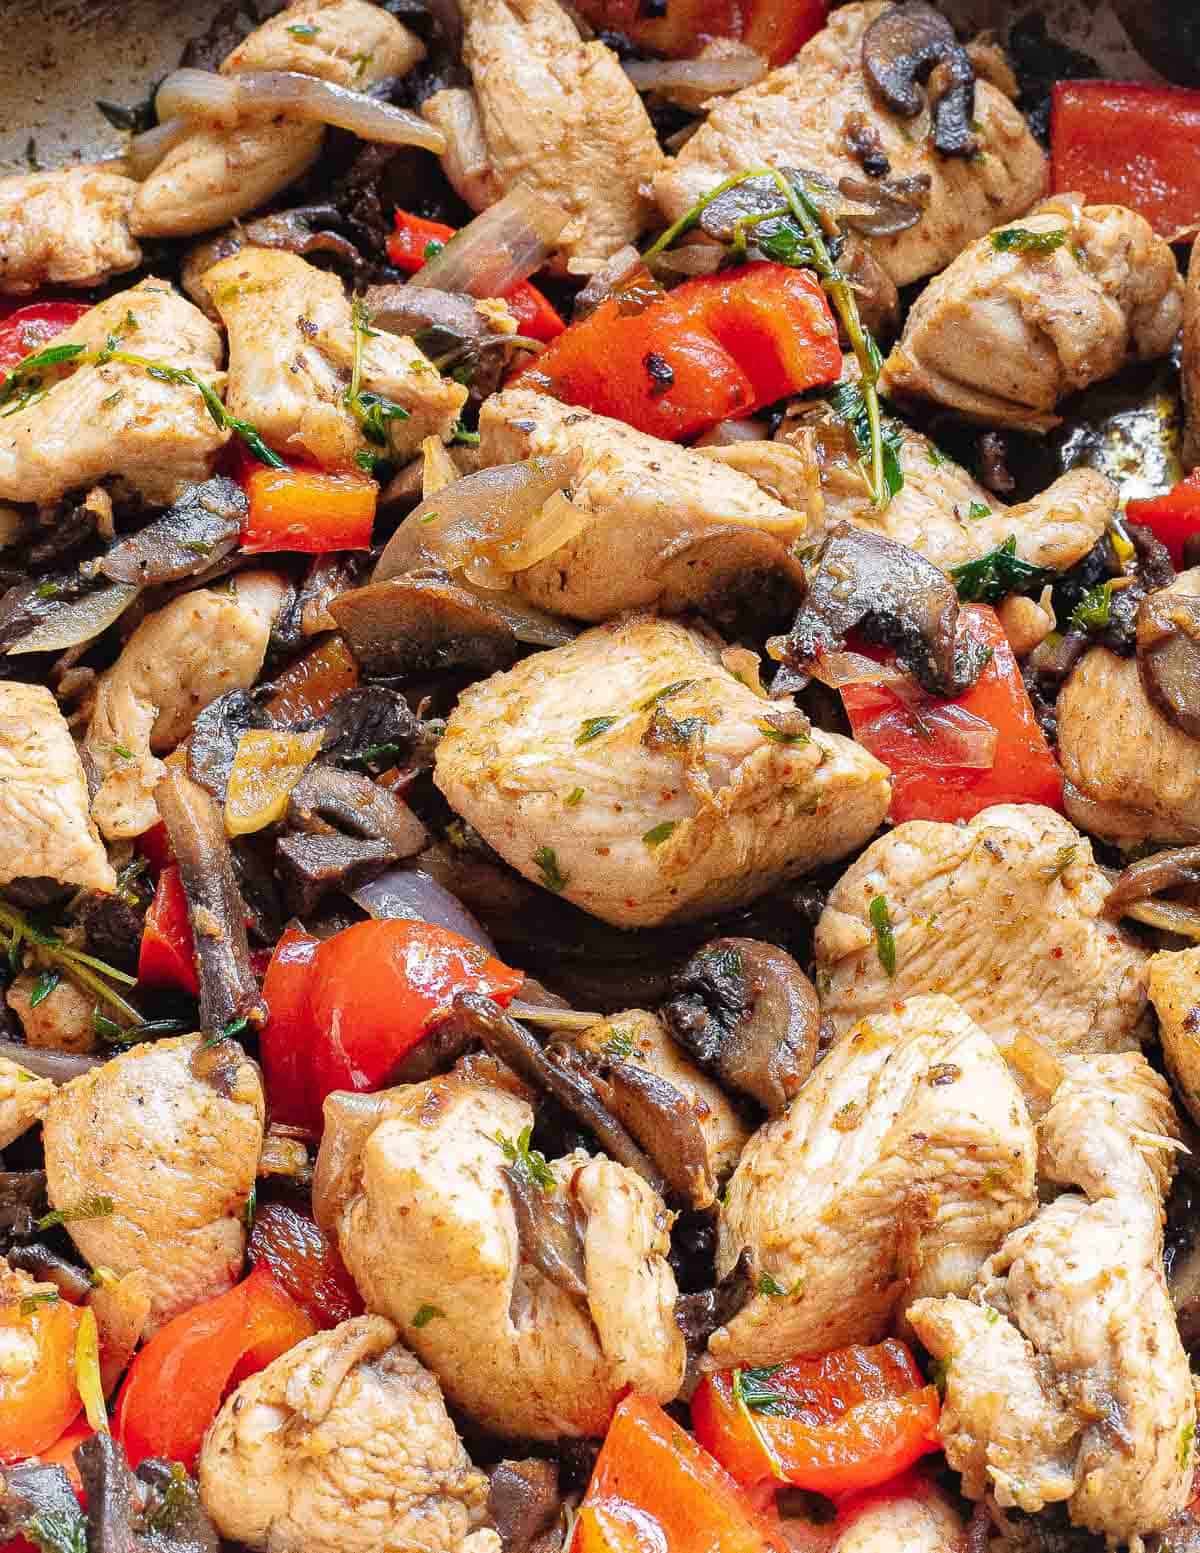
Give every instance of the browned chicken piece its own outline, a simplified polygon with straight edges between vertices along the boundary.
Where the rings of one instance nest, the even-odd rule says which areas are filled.
[[[46,687],[0,680],[0,816],[6,843],[0,862],[0,885],[21,878],[51,878],[65,885],[110,891],[116,888],[116,877],[90,815],[87,783],[82,763],[66,722],[51,692]]]
[[[930,401],[974,421],[1044,433],[1060,423],[1055,407],[1066,396],[1113,375],[1131,361],[1154,359],[1169,353],[1180,327],[1184,289],[1171,249],[1139,214],[1118,205],[1085,206],[1079,195],[1057,195],[1012,226],[1000,227],[973,243],[929,283],[909,313],[902,337],[885,361],[879,390],[898,400]]]
[[[117,475],[150,505],[168,505],[185,486],[207,479],[229,434],[216,426],[196,385],[150,374],[143,364],[116,359],[95,361],[114,338],[119,350],[175,372],[190,372],[220,391],[221,336],[203,314],[164,281],[150,278],[97,304],[54,340],[55,348],[80,345],[84,352],[39,374],[42,386],[25,401],[14,397],[0,420],[0,501],[51,504],[65,494]]]
[[[990,1491],[1000,1505],[1034,1512],[1051,1503],[1067,1500],[1072,1522],[1123,1546],[1141,1547],[1144,1536],[1163,1529],[1191,1495],[1196,1408],[1188,1359],[1181,1343],[1163,1271],[1163,1202],[1173,1171],[1177,1126],[1167,1085],[1136,1052],[1112,1056],[1067,1058],[1052,1104],[1040,1126],[1038,1170],[1043,1185],[1064,1189],[1031,1222],[1016,1230],[983,1269],[970,1299],[920,1300],[907,1313],[920,1339],[944,1368],[946,1392],[939,1428],[947,1456],[971,1499]]]
[[[963,1553],[963,1519],[948,1497],[931,1479],[914,1474],[900,1488],[898,1484],[878,1495],[852,1496],[829,1526],[821,1528],[829,1535],[828,1553]],[[797,1526],[796,1553],[812,1548],[813,1524],[807,1520]],[[786,1515],[782,1524],[787,1535],[788,1521]]]
[[[1093,860],[1091,843],[1060,815],[1039,805],[993,805],[964,825],[922,821],[904,822],[869,846],[831,889],[816,931],[817,979],[823,1013],[841,1032],[886,1013],[896,1000],[936,991],[952,998],[990,1035],[1015,1068],[1032,1110],[1039,1115],[1048,1097],[1039,1081],[1037,1054],[1125,1052],[1136,1048],[1145,1023],[1145,952],[1101,914],[1110,881]],[[877,897],[884,901],[894,941],[894,976],[885,967],[870,909]]]
[[[1178,1095],[1194,1120],[1200,1121],[1200,949],[1199,945],[1185,950],[1160,952],[1151,957],[1148,967],[1148,987],[1150,1000],[1158,1016],[1160,1040],[1164,1056]]]
[[[129,232],[129,213],[139,185],[117,171],[97,165],[64,168],[0,178],[0,293],[21,296],[47,286],[91,287],[138,266],[142,251]]]
[[[766,165],[811,170],[836,184],[843,176],[862,180],[863,169],[846,142],[849,123],[860,118],[875,130],[894,179],[926,175],[931,179],[928,203],[919,221],[905,231],[869,241],[874,255],[898,286],[940,271],[972,240],[1029,209],[1045,190],[1045,159],[1019,110],[997,89],[983,80],[975,85],[975,129],[981,155],[971,158],[941,156],[913,122],[890,113],[877,101],[864,77],[861,58],[863,33],[888,6],[879,0],[836,8],[826,25],[790,62],[758,83],[715,103],[703,124],[653,181],[654,192],[667,222],[678,219],[722,181],[745,170]]]
[[[55,1092],[54,1083],[31,1072],[7,1057],[0,1057],[0,1149],[6,1148],[42,1118]]]
[[[446,798],[516,870],[616,926],[644,926],[702,916],[755,898],[779,883],[854,851],[882,821],[891,795],[886,769],[854,741],[812,727],[788,703],[766,701],[722,663],[719,644],[677,623],[639,616],[587,631],[567,646],[540,653],[463,691],[437,748],[435,782]]]
[[[518,1141],[534,1119],[531,1106],[512,1092],[464,1077],[450,1076],[368,1097],[337,1095],[326,1102],[326,1125],[313,1191],[318,1220],[335,1239],[369,1310],[394,1320],[407,1344],[438,1378],[448,1400],[485,1428],[506,1437],[552,1440],[562,1435],[602,1434],[618,1398],[630,1387],[661,1402],[674,1398],[682,1384],[686,1352],[674,1315],[676,1285],[667,1256],[669,1215],[657,1194],[634,1172],[606,1158],[576,1153],[546,1164],[523,1157]]]
[[[245,1205],[254,1183],[264,1129],[264,1098],[258,1070],[231,1041],[225,1044],[232,1056],[209,1078],[196,1078],[191,1065],[204,1040],[198,1034],[136,1046],[63,1086],[53,1098],[44,1121],[45,1164],[50,1205],[66,1214],[68,1231],[88,1263],[125,1273],[141,1267],[149,1279],[152,1330],[198,1302],[225,1292],[241,1275],[245,1244]],[[90,1217],[69,1211],[98,1197],[112,1199],[112,1211]]]
[[[202,1502],[223,1537],[263,1553],[481,1553],[488,1545],[470,1534],[486,1520],[488,1479],[472,1464],[446,1411],[437,1380],[399,1343],[395,1326],[381,1317],[368,1315],[346,1321],[303,1341],[244,1382],[227,1399],[205,1437],[197,1468]]]
[[[1181,378],[1186,414],[1185,434],[1182,453],[1185,466],[1190,470],[1200,464],[1200,243],[1193,243],[1184,294],[1183,311]]]
[[[87,993],[66,977],[61,978],[49,991],[38,995],[39,977],[30,972],[22,972],[12,981],[5,994],[6,1005],[17,1015],[26,1042],[30,1047],[76,1053],[89,1053],[98,1046],[94,1018],[96,1003],[95,993]]]
[[[360,386],[400,412],[384,419],[391,455],[402,462],[417,452],[426,435],[448,440],[467,397],[467,388],[441,376],[411,339],[379,330],[367,335],[353,323],[352,305],[339,278],[286,251],[247,246],[206,272],[204,279],[229,336],[228,406],[232,413],[252,421],[266,441],[290,457],[306,458],[327,467],[353,468],[356,454],[381,450],[369,442],[347,401],[356,351],[360,360]]]
[[[140,236],[186,236],[218,227],[258,207],[302,174],[320,152],[324,133],[322,124],[276,118],[257,118],[229,127],[202,124],[166,154],[138,189],[131,216],[131,229]],[[419,39],[383,8],[362,0],[296,0],[240,42],[219,68],[227,75],[251,71],[290,71],[362,91],[386,79],[405,75],[426,53]]]
[[[663,156],[646,110],[612,50],[598,40],[584,43],[569,13],[554,0],[463,0],[463,58],[472,78],[478,127],[472,125],[470,104],[440,102],[448,93],[438,93],[422,107],[425,118],[451,134],[474,141],[481,130],[486,163],[451,156],[444,163],[461,196],[479,209],[520,184],[544,195],[572,218],[560,237],[557,251],[560,262],[573,257],[597,267],[651,224],[653,206],[642,191],[663,164]]]
[[[807,515],[769,493],[724,449],[695,450],[660,440],[609,417],[592,414],[521,386],[489,397],[480,415],[480,458],[484,465],[512,463],[534,457],[577,452],[581,465],[572,480],[572,502],[595,519],[553,553],[515,576],[515,587],[527,601],[553,613],[599,622],[631,608],[655,607],[671,613],[718,604],[746,587],[747,575],[779,574],[802,592],[804,581],[789,547],[806,529]],[[785,459],[770,466],[774,480],[805,480],[812,467],[793,449],[784,447]],[[761,451],[757,466],[766,473]]]
[[[911,997],[857,1025],[816,1068],[785,1114],[762,1127],[748,1143],[728,1187],[719,1217],[717,1271],[729,1273],[745,1247],[751,1248],[757,1279],[769,1278],[771,1293],[759,1292],[709,1340],[709,1353],[715,1365],[763,1365],[856,1342],[872,1343],[890,1331],[895,1315],[916,1292],[969,1290],[983,1261],[1036,1209],[1034,1132],[1019,1090],[991,1040],[949,997]]]
[[[285,583],[276,573],[244,571],[222,586],[192,589],[146,617],[128,639],[115,663],[99,678],[84,748],[100,782],[92,802],[92,814],[102,833],[111,840],[140,835],[158,819],[153,790],[166,771],[160,756],[169,752],[185,737],[199,712],[226,691],[249,688],[259,678],[272,628],[285,594]]]

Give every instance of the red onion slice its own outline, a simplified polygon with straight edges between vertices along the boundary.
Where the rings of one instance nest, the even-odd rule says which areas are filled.
[[[74,1054],[51,1049],[32,1047],[0,1037],[0,1056],[8,1059],[30,1072],[59,1084],[66,1083],[108,1060],[105,1056]]]
[[[751,50],[743,49],[706,58],[626,61],[623,65],[625,73],[639,91],[670,92],[683,90],[692,96],[704,97],[732,93],[754,84],[766,75],[769,66],[764,58]]]
[[[544,265],[570,218],[566,212],[532,190],[519,185],[461,229],[440,252],[411,277],[410,285],[468,294],[478,298],[503,295]]]
[[[455,896],[429,874],[417,868],[394,868],[349,893],[352,899],[373,918],[384,920],[415,920],[442,927],[459,934],[484,948],[489,955],[496,956],[496,947],[478,921]]]

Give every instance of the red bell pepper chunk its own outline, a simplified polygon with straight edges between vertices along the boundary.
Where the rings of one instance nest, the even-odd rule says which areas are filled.
[[[1083,80],[1058,82],[1054,87],[1051,117],[1051,164],[1054,192],[1081,192],[1089,204],[1122,204],[1137,211],[1169,242],[1188,238],[1200,228],[1200,91],[1148,83]]]
[[[16,307],[0,323],[0,378],[4,377],[23,357],[42,349],[57,336],[70,328],[90,309],[90,305],[67,301],[48,301]]]
[[[1037,803],[1062,811],[1062,772],[1041,730],[1006,636],[995,611],[985,605],[970,605],[961,610],[960,629],[969,631],[993,650],[976,684],[957,700],[932,703],[932,717],[924,707],[910,708],[884,686],[867,683],[843,685],[840,693],[856,740],[889,767],[893,781],[889,816],[896,824],[913,819],[948,821],[965,820],[996,803]],[[942,730],[937,713],[950,719],[963,711],[990,724],[997,732],[995,759],[989,770],[954,765],[952,748],[942,747],[951,729]]]
[[[1196,469],[1164,495],[1128,501],[1125,514],[1130,523],[1147,526],[1166,547],[1176,568],[1181,570],[1184,565],[1183,551],[1185,540],[1200,535],[1200,469]]]
[[[65,1299],[24,1304],[35,1284],[20,1273],[11,1275],[0,1299],[0,1338],[8,1350],[20,1356],[21,1362],[7,1371],[0,1369],[0,1464],[38,1454],[55,1443],[80,1412],[82,1404],[75,1380],[75,1345],[81,1310]]]
[[[269,1012],[260,1037],[260,1052],[266,1093],[272,1116],[281,1122],[320,1131],[320,1099],[316,1096],[312,1064],[314,1037],[309,1004],[312,963],[320,940],[289,926],[278,940],[263,981],[263,996]]]
[[[378,494],[377,482],[361,475],[301,468],[275,469],[257,463],[243,480],[249,505],[241,536],[241,548],[247,555],[284,550],[309,554],[370,548]]]
[[[266,1266],[259,1265],[228,1293],[198,1304],[161,1327],[135,1357],[124,1380],[116,1406],[113,1427],[133,1467],[151,1455],[179,1461],[192,1470],[206,1429],[211,1424],[227,1392],[241,1380],[261,1369],[317,1330],[314,1324],[284,1290]]]
[[[146,860],[150,872],[156,877],[168,866],[174,862],[173,848],[165,824],[160,820],[136,839],[137,850]]]
[[[872,1347],[854,1345],[816,1357],[798,1358],[768,1371],[757,1388],[771,1391],[770,1410],[754,1410],[754,1395],[746,1399],[744,1371],[721,1371],[705,1376],[692,1400],[692,1418],[697,1437],[738,1481],[748,1486],[767,1481],[782,1481],[835,1498],[868,1489],[897,1476],[925,1454],[937,1450],[938,1397],[934,1387],[927,1385],[906,1345],[893,1339]]]
[[[597,29],[611,29],[627,35],[643,49],[670,57],[691,57],[713,38],[729,38],[744,42],[774,65],[783,64],[825,24],[827,0],[667,0],[665,7],[644,6],[640,0],[580,0],[579,10]]]
[[[740,1487],[716,1460],[654,1402],[636,1394],[626,1397],[617,1408],[597,1461],[577,1522],[575,1553],[710,1553],[782,1553],[788,1546],[777,1523],[757,1510]]]
[[[364,1311],[363,1301],[338,1251],[310,1215],[284,1202],[268,1202],[258,1207],[248,1241],[248,1256],[252,1265],[265,1265],[295,1302],[320,1329],[330,1329]]]
[[[768,262],[759,262],[685,282],[669,293],[654,293],[639,281],[634,288],[642,305],[631,309],[627,296],[613,296],[551,344],[510,381],[520,381],[668,440],[690,439],[725,418],[745,416],[784,397],[837,379],[842,365],[837,330],[820,283],[811,272]]]
[[[154,899],[146,915],[139,953],[138,980],[142,985],[178,988],[196,997],[199,993],[193,934],[189,921],[187,901],[178,866],[172,864],[161,869]]]
[[[395,231],[387,243],[389,258],[394,266],[411,274],[420,269],[456,231],[446,224],[421,218],[398,209],[395,213]],[[566,325],[543,293],[527,281],[520,281],[504,295],[519,327],[519,334],[547,343],[563,332]],[[431,252],[430,244],[438,245]]]

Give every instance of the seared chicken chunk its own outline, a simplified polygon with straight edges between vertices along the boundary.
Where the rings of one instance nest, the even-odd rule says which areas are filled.
[[[1160,952],[1151,957],[1148,968],[1149,997],[1158,1016],[1161,1047],[1178,1094],[1195,1121],[1200,1121],[1200,949],[1199,945],[1185,950]]]
[[[143,365],[117,359],[99,362],[93,358],[111,346],[174,372],[189,371],[220,389],[221,338],[202,313],[164,281],[150,278],[99,303],[54,340],[54,347],[83,346],[82,354],[36,374],[42,388],[30,378],[28,403],[17,392],[0,419],[0,500],[50,504],[66,493],[117,475],[152,505],[168,505],[185,486],[205,481],[228,434],[215,425],[196,385],[151,375]]]
[[[303,1341],[243,1383],[229,1396],[205,1438],[197,1467],[202,1500],[222,1536],[264,1553],[461,1553],[469,1533],[486,1519],[487,1477],[473,1466],[447,1413],[437,1381],[398,1341],[395,1327],[380,1316],[362,1316]]]
[[[931,1479],[912,1474],[888,1485],[880,1492],[852,1496],[829,1529],[833,1538],[827,1553],[962,1553],[964,1528],[960,1514]],[[797,1548],[803,1550],[809,1545],[801,1539]]]
[[[0,885],[20,878],[53,879],[64,885],[112,891],[117,879],[89,814],[88,788],[80,758],[64,717],[47,687],[0,680],[0,813],[6,845],[0,858]]]
[[[79,1053],[86,1053],[95,1049],[97,1042],[94,1017],[96,1006],[95,993],[86,991],[65,977],[59,980],[48,993],[39,989],[39,976],[27,971],[16,976],[5,992],[6,1004],[18,1017],[26,1044],[33,1048]]]
[[[947,997],[917,997],[858,1024],[820,1063],[783,1116],[764,1125],[749,1142],[728,1187],[719,1216],[717,1270],[722,1277],[732,1269],[744,1247],[751,1248],[758,1279],[767,1275],[782,1293],[758,1293],[710,1339],[709,1352],[717,1366],[766,1364],[884,1336],[915,1289],[946,1288],[968,1289],[983,1262],[1035,1209],[1035,1135],[1020,1092],[991,1040]]]
[[[52,1081],[40,1077],[8,1058],[0,1056],[0,1150],[7,1147],[42,1118],[55,1092],[55,1086]]]
[[[356,351],[361,355],[361,390],[377,396],[397,413],[383,412],[391,455],[401,461],[416,453],[427,435],[448,439],[467,396],[467,388],[441,376],[411,339],[380,331],[368,335],[354,326],[351,303],[339,278],[283,250],[247,247],[208,270],[203,278],[229,335],[228,405],[233,414],[252,420],[267,442],[291,457],[307,458],[327,467],[352,467],[357,453],[373,450],[347,403]]]
[[[1187,1356],[1181,1344],[1163,1270],[1163,1201],[1172,1172],[1176,1123],[1166,1083],[1135,1052],[1105,1057],[1070,1058],[1040,1129],[1038,1171],[1042,1181],[1065,1189],[1029,1223],[1014,1232],[983,1269],[971,1299],[919,1300],[908,1313],[921,1340],[943,1364],[947,1390],[939,1428],[950,1464],[963,1474],[963,1490],[970,1498],[993,1492],[999,1504],[1034,1512],[1049,1502],[1068,1500],[1072,1522],[1121,1545],[1163,1528],[1190,1498],[1196,1409]]]
[[[81,166],[0,178],[0,293],[23,295],[47,285],[91,287],[140,264],[142,251],[129,232],[129,211],[139,186],[131,179],[101,166]]]
[[[638,617],[586,632],[570,645],[540,653],[463,691],[436,753],[435,782],[447,799],[515,869],[610,923],[633,927],[701,916],[757,897],[773,885],[851,852],[871,834],[885,814],[891,794],[886,769],[854,741],[813,728],[782,702],[767,702],[722,665],[718,645],[677,623]]]
[[[669,1216],[659,1196],[630,1170],[609,1160],[577,1153],[530,1172],[517,1143],[534,1118],[529,1103],[506,1091],[452,1075],[371,1097],[336,1095],[326,1102],[326,1127],[317,1168],[313,1202],[324,1229],[333,1235],[369,1309],[397,1323],[407,1344],[438,1378],[449,1401],[495,1434],[538,1439],[602,1434],[616,1402],[628,1387],[664,1402],[676,1396],[684,1376],[684,1343],[674,1319],[676,1284],[667,1259]],[[540,1250],[524,1242],[504,1175],[507,1159],[528,1191],[568,1218],[569,1275],[554,1282],[533,1258]],[[414,1319],[426,1305],[437,1312],[432,1318]]]
[[[674,222],[725,179],[756,166],[793,167],[818,173],[836,184],[843,176],[861,180],[864,171],[847,144],[849,124],[863,121],[875,131],[895,179],[926,175],[930,180],[928,203],[916,225],[894,235],[869,240],[872,253],[898,286],[941,270],[971,240],[1027,210],[1045,189],[1045,160],[1021,113],[999,90],[983,80],[975,85],[975,125],[979,157],[943,157],[934,150],[932,140],[880,105],[865,80],[861,61],[863,33],[888,6],[879,0],[836,8],[826,25],[791,61],[759,82],[715,103],[701,126],[653,181],[654,193],[667,220]]]
[[[582,531],[548,557],[516,575],[515,586],[529,602],[556,613],[599,622],[626,609],[655,606],[672,613],[714,602],[746,583],[746,573],[775,574],[802,588],[802,574],[789,546],[806,530],[806,515],[776,498],[712,450],[700,451],[668,443],[613,419],[576,408],[526,388],[514,387],[487,399],[480,417],[480,458],[486,466],[575,451],[582,457],[571,487],[573,504],[596,517]]]
[[[1015,226],[1001,227],[970,245],[926,287],[908,315],[902,337],[885,362],[879,389],[894,398],[926,400],[983,423],[1045,432],[1060,423],[1054,407],[1068,395],[1115,374],[1129,361],[1154,359],[1170,352],[1181,323],[1183,287],[1171,249],[1139,214],[1116,205],[1084,206],[1079,195],[1060,195],[1046,201]]]
[[[227,1291],[241,1274],[245,1243],[245,1204],[254,1183],[264,1130],[264,1098],[258,1070],[231,1041],[225,1047],[236,1055],[208,1079],[195,1077],[192,1066],[203,1037],[189,1035],[136,1046],[63,1086],[53,1098],[44,1121],[46,1183],[52,1207],[66,1212],[69,1232],[88,1263],[123,1273],[143,1269],[151,1295],[150,1331],[196,1303]],[[68,1212],[99,1197],[112,1199],[113,1211],[93,1218]]]
[[[256,208],[303,173],[318,155],[324,138],[322,124],[261,116],[232,126],[200,125],[164,157],[138,189],[131,216],[132,231],[143,236],[184,236],[212,229]],[[223,75],[262,70],[294,72],[363,91],[383,80],[405,75],[426,53],[418,38],[385,10],[366,0],[295,0],[240,43],[220,66]]]
[[[1030,1037],[1055,1054],[1127,1051],[1136,1047],[1145,1004],[1145,953],[1100,914],[1110,883],[1093,860],[1090,842],[1058,814],[1039,805],[991,806],[964,825],[910,820],[870,845],[831,890],[816,931],[817,977],[823,1012],[841,1031],[884,1014],[896,1000],[934,991],[951,996],[1019,1067],[1029,1103],[1040,1109],[1037,1086],[1028,1084],[1026,1045],[1013,1042]],[[894,936],[895,975],[885,967],[869,907],[882,898]]]
[[[490,202],[520,183],[543,195],[572,217],[559,240],[558,255],[599,263],[636,238],[649,225],[652,207],[642,190],[663,164],[663,155],[642,101],[611,49],[598,40],[584,43],[566,10],[554,0],[463,0],[463,58],[473,80],[476,109],[486,151],[487,173],[473,166],[466,181],[451,157],[445,168],[467,203]],[[422,110],[429,121],[444,127],[447,120],[438,93]]]
[[[152,791],[166,770],[156,754],[170,752],[188,732],[200,711],[224,692],[253,686],[263,665],[271,630],[284,595],[284,583],[275,573],[243,572],[222,588],[194,588],[145,618],[131,635],[116,662],[99,679],[84,748],[100,780],[91,811],[102,833],[110,839],[135,837],[155,823],[158,814]]]

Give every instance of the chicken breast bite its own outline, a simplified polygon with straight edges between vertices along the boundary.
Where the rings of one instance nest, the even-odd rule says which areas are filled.
[[[936,991],[954,999],[1013,1062],[1031,1108],[1039,1115],[1048,1097],[1038,1085],[1036,1054],[1041,1047],[1052,1054],[1119,1052],[1135,1049],[1144,1026],[1146,953],[1101,913],[1110,882],[1094,861],[1090,842],[1060,815],[1039,805],[993,805],[964,825],[908,821],[868,847],[831,890],[816,930],[817,984],[824,1014],[840,1032],[885,1014],[896,1000]],[[884,966],[869,908],[879,898],[885,903],[895,944],[895,975]]]
[[[882,820],[891,797],[886,768],[853,741],[818,729],[782,731],[767,719],[795,714],[761,698],[721,663],[719,644],[677,623],[638,616],[587,631],[569,645],[536,655],[463,691],[438,746],[434,781],[448,800],[516,870],[608,922],[628,928],[697,917],[756,898],[776,884],[845,855],[866,840]]]
[[[918,1289],[969,1289],[983,1260],[1035,1210],[1035,1138],[1020,1092],[992,1042],[951,999],[935,996],[896,1001],[893,1011],[864,1020],[820,1063],[783,1116],[766,1124],[750,1140],[730,1181],[718,1219],[717,1271],[723,1277],[748,1247],[754,1258],[756,1282],[767,1276],[781,1293],[758,1293],[709,1341],[709,1358],[716,1366],[769,1364],[887,1335],[896,1313]]]
[[[1160,1040],[1164,1057],[1178,1095],[1194,1120],[1200,1121],[1200,945],[1185,950],[1160,952],[1152,956],[1148,965],[1149,998],[1158,1016]]]
[[[637,237],[651,223],[652,205],[642,190],[665,162],[655,132],[639,95],[612,50],[598,40],[584,43],[572,18],[555,0],[463,0],[463,59],[473,81],[475,109],[486,152],[487,175],[451,152],[443,162],[460,195],[478,209],[520,184],[548,198],[571,217],[558,242],[558,261],[573,257],[598,264]],[[452,94],[439,92],[422,109],[429,122],[462,133],[464,108],[438,101]]]
[[[102,166],[79,166],[0,178],[0,293],[23,295],[48,285],[91,287],[139,265],[142,251],[129,232],[129,213],[139,185],[133,180]]]
[[[983,1269],[970,1299],[920,1300],[907,1313],[920,1339],[945,1368],[946,1390],[939,1431],[951,1465],[963,1474],[962,1491],[974,1499],[991,1490],[999,1504],[1036,1512],[1046,1504],[1067,1499],[1072,1522],[1123,1546],[1164,1527],[1191,1497],[1196,1409],[1188,1360],[1179,1336],[1163,1270],[1163,1201],[1172,1173],[1177,1126],[1166,1083],[1136,1052],[1067,1059],[1051,1107],[1041,1123],[1038,1167],[1042,1181],[1066,1189],[1010,1237]]]
[[[131,635],[114,664],[99,679],[83,748],[100,781],[92,803],[92,814],[103,835],[112,840],[140,835],[157,821],[154,787],[166,771],[157,754],[170,752],[186,736],[199,712],[224,692],[253,686],[263,665],[272,627],[285,593],[283,580],[271,572],[242,572],[222,588],[196,588],[147,616]]]
[[[902,336],[886,360],[878,387],[891,398],[930,401],[972,420],[1041,433],[1061,423],[1054,409],[1064,397],[1117,373],[1127,362],[1152,359],[1169,353],[1182,321],[1183,286],[1171,249],[1139,214],[1118,205],[1084,206],[1081,195],[1059,195],[1042,203],[1018,224],[999,228],[973,243],[929,283],[908,314]]]
[[[228,407],[233,414],[251,420],[268,443],[292,457],[307,457],[326,467],[352,468],[356,453],[373,450],[346,402],[357,344],[351,303],[339,278],[286,251],[249,246],[205,272],[204,281],[229,335]],[[442,376],[409,338],[379,331],[361,339],[361,388],[381,397],[402,412],[385,420],[391,455],[401,462],[416,453],[427,435],[448,440],[469,390]]]
[[[804,575],[789,546],[806,530],[807,514],[783,503],[719,456],[720,450],[694,450],[660,440],[615,420],[574,407],[527,388],[512,387],[486,400],[479,419],[481,464],[513,463],[533,457],[579,452],[581,465],[572,483],[573,504],[596,517],[582,532],[514,579],[518,591],[531,603],[555,613],[589,621],[604,621],[624,610],[653,606],[671,612],[722,604],[728,596],[745,592],[753,576],[774,576],[802,592]]]
[[[132,230],[140,236],[177,237],[209,231],[258,207],[305,172],[320,152],[324,135],[323,124],[283,118],[252,118],[232,126],[202,125],[168,152],[138,188],[130,217]],[[405,75],[426,53],[420,40],[382,7],[365,0],[295,0],[245,38],[220,65],[222,75],[253,71],[296,72],[362,91],[385,79]]]
[[[198,1033],[136,1046],[62,1086],[51,1101],[43,1125],[48,1194],[52,1207],[65,1213],[68,1231],[88,1263],[124,1274],[140,1268],[146,1273],[151,1302],[148,1332],[202,1300],[224,1293],[241,1275],[245,1244],[244,1211],[255,1177],[264,1134],[264,1098],[258,1070],[232,1041],[224,1044],[231,1055],[209,1079],[194,1076],[193,1059],[204,1043]],[[112,1199],[113,1212],[97,1217],[72,1216],[70,1210],[99,1196]]]
[[[817,172],[836,184],[843,176],[861,180],[864,170],[847,145],[847,122],[859,115],[877,134],[894,178],[928,175],[930,195],[920,220],[906,231],[868,241],[873,254],[897,285],[905,285],[944,268],[971,240],[1026,211],[1045,190],[1045,159],[1019,110],[997,89],[981,79],[975,86],[975,130],[981,155],[971,158],[940,156],[928,136],[914,134],[914,124],[883,109],[864,78],[861,59],[863,33],[888,6],[880,0],[842,5],[791,61],[754,85],[715,101],[707,118],[653,181],[654,194],[668,223],[677,219],[725,179],[756,166],[792,167]]]
[[[960,1515],[944,1492],[930,1479],[911,1472],[876,1491],[851,1496],[829,1529],[832,1539],[827,1553],[962,1553],[964,1526]],[[809,1546],[801,1539],[798,1550]]]
[[[42,1118],[55,1092],[54,1083],[31,1072],[9,1058],[0,1056],[0,1149],[6,1148]]]
[[[0,885],[21,878],[55,880],[64,885],[108,891],[116,889],[116,876],[89,812],[88,788],[81,760],[66,722],[52,693],[47,687],[0,680],[0,817],[6,841],[0,860]]]
[[[473,1466],[445,1409],[438,1382],[397,1340],[396,1327],[380,1316],[353,1318],[303,1341],[244,1382],[228,1397],[205,1437],[197,1467],[202,1502],[223,1537],[264,1553],[460,1553],[468,1534],[486,1518],[488,1479]]]
[[[115,342],[118,349],[175,371],[191,370],[213,388],[220,389],[221,337],[202,313],[164,281],[148,278],[92,307],[75,325],[55,338],[54,346],[82,345],[83,355],[47,369],[41,383],[46,392],[0,417],[0,501],[51,504],[68,492],[118,475],[150,505],[168,506],[186,486],[207,479],[229,434],[217,428],[196,386],[151,375],[144,366],[114,359],[101,363],[89,359]]]
[[[552,1198],[575,1222],[584,1297],[560,1287],[529,1258],[502,1172],[534,1114],[526,1100],[486,1084],[453,1075],[371,1097],[336,1095],[326,1102],[326,1125],[313,1193],[318,1219],[335,1240],[369,1309],[395,1322],[408,1345],[436,1376],[451,1403],[500,1436],[552,1440],[562,1435],[602,1435],[618,1399],[629,1387],[663,1402],[678,1394],[686,1365],[683,1337],[674,1320],[676,1285],[667,1257],[670,1218],[660,1198],[635,1173],[611,1161],[578,1153],[553,1162]]]

